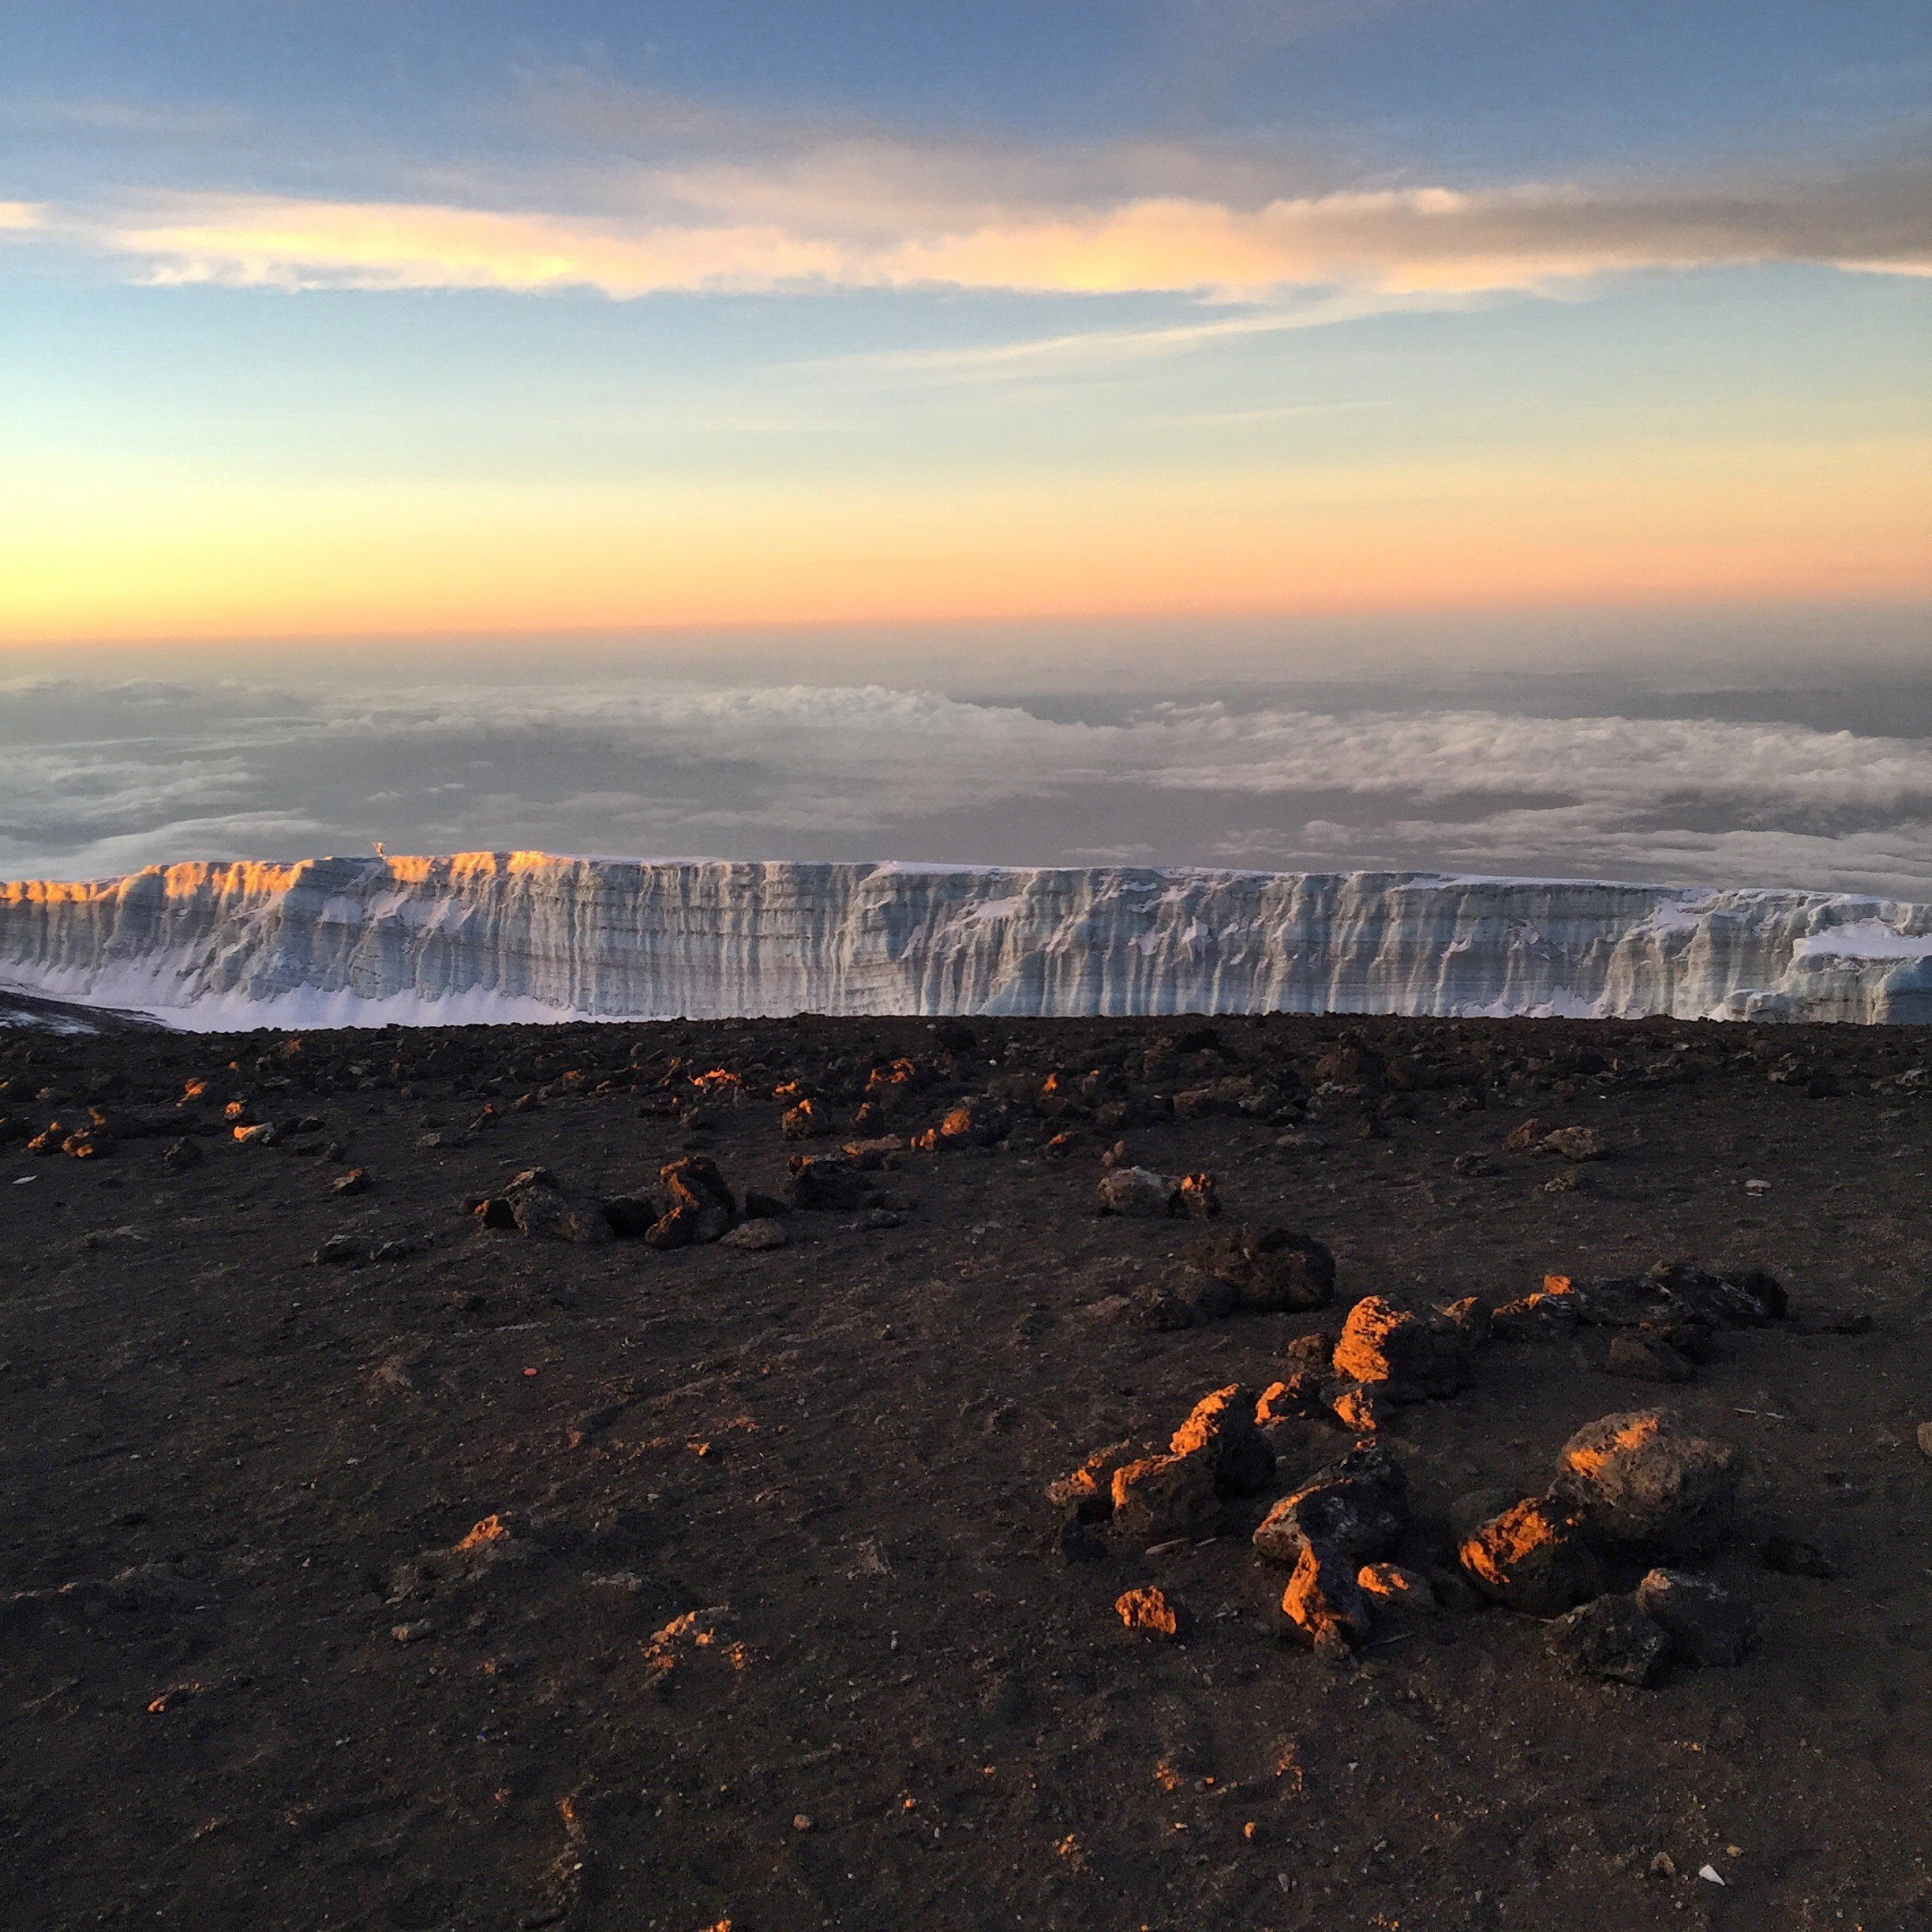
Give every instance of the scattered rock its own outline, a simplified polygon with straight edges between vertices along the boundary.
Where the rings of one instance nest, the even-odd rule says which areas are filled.
[[[360,1264],[368,1260],[369,1244],[352,1236],[339,1234],[328,1237],[315,1252],[313,1259],[315,1264],[324,1265]]]
[[[1560,1503],[1548,1498],[1529,1498],[1518,1503],[1479,1527],[1462,1542],[1457,1554],[1465,1574],[1482,1594],[1514,1611],[1542,1618],[1559,1616],[1575,1603],[1598,1593],[1601,1580],[1599,1563],[1584,1537],[1578,1517]]]
[[[1541,1121],[1533,1118],[1518,1125],[1505,1135],[1501,1144],[1503,1151],[1511,1154],[1526,1153],[1540,1145],[1548,1130]]]
[[[608,1242],[612,1234],[600,1204],[576,1204],[567,1196],[552,1171],[539,1167],[519,1172],[502,1190],[501,1199],[507,1204],[514,1225],[526,1237],[552,1239],[588,1245]],[[485,1225],[492,1225],[486,1210]]]
[[[1583,1319],[1586,1303],[1567,1276],[1547,1275],[1541,1290],[1496,1307],[1492,1315],[1493,1331],[1507,1339],[1530,1339],[1572,1333]]]
[[[331,1183],[331,1192],[339,1196],[356,1196],[369,1192],[373,1185],[372,1178],[365,1168],[359,1166],[349,1170]]]
[[[1252,1535],[1253,1547],[1264,1556],[1281,1562],[1296,1562],[1304,1546],[1317,1541],[1357,1565],[1388,1556],[1399,1541],[1406,1524],[1406,1473],[1382,1444],[1359,1445],[1335,1464],[1275,1504]]]
[[[1370,1384],[1343,1382],[1331,1386],[1328,1399],[1333,1416],[1342,1427],[1360,1434],[1372,1434],[1388,1427],[1394,1421],[1395,1408],[1386,1391]]]
[[[777,1220],[760,1217],[743,1221],[720,1237],[720,1245],[736,1250],[755,1252],[769,1252],[788,1245],[791,1237],[784,1226]]]
[[[1915,1440],[1921,1452],[1929,1457],[1932,1457],[1932,1420],[1919,1423],[1915,1433]]]
[[[1578,1163],[1603,1159],[1609,1151],[1597,1129],[1574,1126],[1558,1129],[1546,1135],[1539,1144],[1539,1151]]]
[[[1117,1167],[1103,1174],[1095,1189],[1102,1212],[1131,1218],[1166,1217],[1177,1191],[1174,1184],[1151,1169],[1142,1166]]]
[[[1290,1625],[1324,1656],[1339,1661],[1368,1638],[1373,1621],[1369,1601],[1357,1582],[1358,1565],[1328,1544],[1304,1543],[1296,1557],[1294,1571],[1283,1592],[1281,1610]]]
[[[1732,1530],[1738,1480],[1733,1453],[1727,1445],[1692,1434],[1656,1410],[1612,1414],[1584,1426],[1566,1443],[1559,1458],[1556,1489],[1586,1515],[1593,1533],[1610,1541],[1639,1546],[1665,1556],[1704,1556],[1719,1548]]]
[[[1237,1383],[1216,1391],[1199,1401],[1170,1441],[1170,1453],[1176,1457],[1201,1454],[1208,1459],[1217,1491],[1225,1496],[1255,1496],[1267,1485],[1275,1470],[1275,1453],[1252,1419],[1252,1400]]]
[[[786,1140],[796,1141],[811,1138],[822,1131],[826,1123],[809,1099],[800,1100],[782,1114],[781,1121],[781,1134]]]
[[[1114,1608],[1127,1629],[1168,1639],[1175,1639],[1185,1635],[1190,1620],[1185,1608],[1168,1597],[1159,1586],[1148,1586],[1128,1589],[1117,1599]]]
[[[1372,1296],[1358,1301],[1350,1311],[1331,1358],[1336,1375],[1358,1383],[1380,1385],[1392,1401],[1407,1402],[1454,1395],[1471,1379],[1467,1348],[1461,1331],[1451,1323],[1421,1319],[1398,1309],[1380,1297]]]
[[[1171,1211],[1190,1219],[1205,1219],[1218,1217],[1222,1211],[1215,1177],[1209,1172],[1199,1172],[1181,1176],[1177,1184]]]
[[[665,1249],[717,1242],[730,1230],[736,1216],[736,1203],[715,1162],[707,1155],[691,1155],[672,1161],[660,1169],[660,1181],[664,1190],[666,1211],[643,1235],[647,1245]]]
[[[1219,1283],[1212,1284],[1227,1300],[1207,1295],[1194,1297],[1191,1282],[1187,1294],[1170,1284],[1150,1283],[1134,1290],[1124,1304],[1125,1312],[1135,1326],[1152,1333],[1173,1332],[1218,1318],[1232,1309],[1232,1292]]]
[[[1642,1608],[1669,1634],[1676,1654],[1685,1662],[1698,1666],[1732,1667],[1740,1663],[1758,1640],[1758,1618],[1754,1605],[1713,1578],[1682,1571],[1655,1567],[1641,1580],[1635,1597]]]
[[[1548,1644],[1551,1654],[1566,1668],[1578,1675],[1647,1687],[1656,1683],[1671,1654],[1672,1640],[1667,1631],[1649,1616],[1635,1596],[1605,1594],[1558,1618],[1548,1633]]]
[[[1279,1227],[1252,1228],[1241,1224],[1193,1242],[1182,1257],[1186,1271],[1226,1284],[1234,1290],[1240,1308],[1254,1312],[1307,1311],[1324,1306],[1332,1299],[1335,1279],[1334,1256],[1324,1245],[1306,1236]]]
[[[1323,1391],[1322,1378],[1308,1369],[1293,1371],[1286,1380],[1270,1383],[1257,1398],[1253,1418],[1261,1428],[1286,1422],[1322,1419],[1330,1413]]]
[[[171,1171],[182,1171],[200,1165],[204,1159],[203,1151],[197,1141],[184,1138],[175,1140],[165,1151],[162,1157],[163,1166]]]
[[[906,1149],[906,1141],[896,1135],[857,1139],[844,1144],[841,1151],[844,1159],[860,1171],[874,1171],[897,1164],[895,1158]]]
[[[1212,1534],[1219,1522],[1221,1505],[1210,1462],[1204,1455],[1167,1455],[1142,1458],[1116,1468],[1112,1477],[1113,1522],[1124,1536],[1149,1545],[1181,1538],[1198,1541]]]
[[[1339,1335],[1332,1331],[1320,1330],[1293,1338],[1287,1344],[1283,1353],[1302,1367],[1324,1376],[1328,1374]]]
[[[1114,1506],[1112,1485],[1114,1471],[1132,1459],[1129,1443],[1122,1441],[1091,1452],[1075,1470],[1046,1486],[1046,1500],[1057,1509],[1071,1512],[1082,1522],[1099,1522],[1111,1515]]]
[[[1421,1572],[1388,1561],[1362,1565],[1356,1577],[1357,1588],[1373,1602],[1416,1612],[1433,1612],[1440,1607],[1432,1579]]]
[[[1649,1270],[1644,1280],[1651,1290],[1687,1315],[1720,1325],[1762,1327],[1785,1316],[1789,1297],[1780,1283],[1763,1270],[1753,1270],[1721,1275],[1687,1263],[1660,1263]]]

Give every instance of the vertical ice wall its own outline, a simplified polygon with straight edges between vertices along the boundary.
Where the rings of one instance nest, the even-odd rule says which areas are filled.
[[[1013,870],[893,865],[655,862],[482,852],[433,858],[323,858],[288,864],[187,863],[95,882],[0,884],[0,983],[47,997],[149,1011],[176,1024],[203,1028],[552,1018],[849,1013],[1118,1014],[1268,1010],[1756,1017],[1878,1021],[1932,1020],[1932,908],[1839,895],[1391,874],[1286,874],[1118,867]]]

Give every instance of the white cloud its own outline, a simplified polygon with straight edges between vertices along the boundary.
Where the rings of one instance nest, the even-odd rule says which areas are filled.
[[[1098,863],[1110,856],[1295,869],[1412,867],[1830,887],[1932,899],[1932,742],[1690,717],[1522,717],[1488,710],[1336,712],[1224,705],[1160,705],[1106,722],[1061,721],[1020,709],[881,687],[281,692],[197,685],[97,687],[49,681],[6,687],[0,759],[0,876],[100,876],[144,863],[193,856],[289,857],[324,851],[525,847],[608,853]]]

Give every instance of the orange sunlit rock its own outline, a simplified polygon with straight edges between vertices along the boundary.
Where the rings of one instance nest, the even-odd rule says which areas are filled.
[[[1157,1586],[1148,1586],[1129,1589],[1116,1599],[1115,1609],[1126,1627],[1168,1638],[1176,1638],[1183,1633],[1186,1613]]]
[[[454,1547],[458,1552],[466,1552],[500,1541],[507,1537],[508,1532],[498,1515],[493,1513],[477,1522]]]

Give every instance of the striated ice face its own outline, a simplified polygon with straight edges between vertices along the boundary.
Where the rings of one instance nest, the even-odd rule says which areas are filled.
[[[1118,1015],[1271,1011],[1932,1022],[1932,908],[1850,896],[1391,873],[1296,874],[1113,867],[1043,869],[574,859],[534,853],[472,853],[431,858],[325,858],[292,863],[186,863],[95,882],[0,884],[0,985],[61,1000],[147,1012],[175,1026],[198,1028],[835,1013]]]

